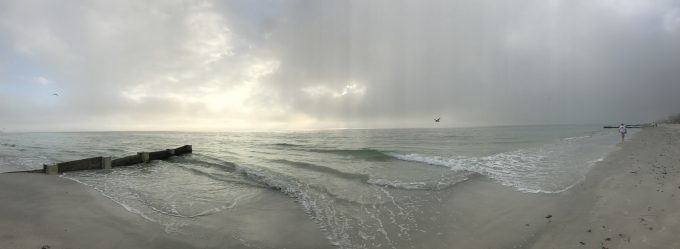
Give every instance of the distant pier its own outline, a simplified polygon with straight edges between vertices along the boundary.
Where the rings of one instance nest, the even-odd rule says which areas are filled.
[[[639,128],[652,127],[656,127],[656,123],[648,123],[644,124],[637,124],[625,125],[626,128]],[[619,125],[606,125],[608,126],[603,126],[603,128],[619,128]]]
[[[130,166],[141,163],[148,163],[154,160],[160,160],[168,158],[172,156],[176,156],[184,154],[192,153],[192,145],[185,145],[174,149],[168,149],[159,151],[147,152],[139,152],[135,155],[112,159],[112,157],[95,157],[53,164],[47,164],[43,165],[43,169],[23,171],[13,172],[6,172],[9,173],[15,173],[24,172],[35,173],[58,174],[65,172],[74,171],[105,169],[110,169],[116,167]]]

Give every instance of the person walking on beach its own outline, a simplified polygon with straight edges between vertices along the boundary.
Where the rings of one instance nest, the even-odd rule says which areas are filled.
[[[621,134],[622,143],[623,141],[624,143],[625,135],[627,133],[626,126],[622,123],[619,127],[618,129],[620,134]]]

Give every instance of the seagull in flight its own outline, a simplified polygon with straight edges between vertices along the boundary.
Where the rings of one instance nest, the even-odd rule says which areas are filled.
[[[435,118],[434,121],[436,122],[440,122],[440,118],[441,120],[440,116],[439,118]]]
[[[54,96],[59,96],[59,94],[55,93],[51,94]]]

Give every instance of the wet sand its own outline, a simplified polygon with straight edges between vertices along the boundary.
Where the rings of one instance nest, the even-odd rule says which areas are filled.
[[[394,244],[380,244],[387,248],[647,248],[680,248],[680,178],[680,126],[662,126],[658,128],[647,128],[620,145],[620,149],[595,165],[584,181],[567,191],[557,194],[536,194],[522,193],[481,176],[441,191],[426,193],[436,200],[435,204],[420,207],[417,223],[421,227],[407,238],[392,237]],[[49,245],[53,248],[333,248],[320,230],[292,199],[276,191],[264,191],[255,198],[239,204],[237,208],[214,215],[202,217],[197,221],[207,233],[195,234],[166,233],[162,227],[126,210],[94,190],[72,181],[58,177],[36,174],[0,174],[0,248],[39,248],[43,245]],[[386,231],[397,235],[399,231]]]
[[[39,248],[48,244],[52,249],[69,248],[241,248],[332,248],[315,223],[311,222],[298,205],[288,197],[274,191],[264,192],[257,198],[245,202],[238,208],[202,218],[201,224],[212,233],[197,235],[188,235],[181,233],[166,233],[161,225],[144,219],[139,215],[129,212],[119,205],[103,196],[98,192],[74,181],[50,175],[23,173],[0,174],[0,248],[9,249]]]

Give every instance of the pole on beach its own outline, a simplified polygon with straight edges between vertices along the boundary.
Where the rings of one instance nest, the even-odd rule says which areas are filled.
[[[102,157],[102,169],[111,169],[112,163],[112,158],[110,157]]]
[[[138,152],[138,155],[140,155],[142,159],[142,162],[147,163],[149,163],[150,159],[149,152]]]
[[[44,170],[45,174],[51,175],[55,175],[59,174],[58,169],[58,164],[45,164],[44,166]]]

